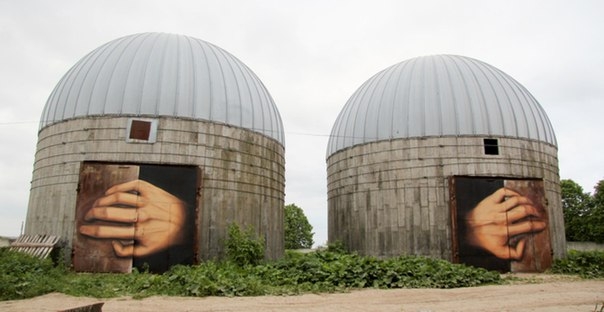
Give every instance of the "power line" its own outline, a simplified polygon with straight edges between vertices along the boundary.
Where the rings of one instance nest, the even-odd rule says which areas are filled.
[[[22,124],[26,124],[33,123],[37,124],[40,122],[38,121],[9,121],[5,122],[0,122],[0,126],[9,125]]]

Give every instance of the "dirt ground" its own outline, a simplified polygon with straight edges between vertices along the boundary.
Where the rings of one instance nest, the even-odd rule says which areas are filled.
[[[357,290],[346,293],[328,294],[310,294],[294,296],[239,297],[233,298],[217,297],[195,298],[173,297],[152,297],[140,300],[125,298],[100,299],[81,297],[72,297],[57,293],[50,294],[30,299],[0,302],[0,311],[56,311],[103,302],[103,312],[120,311],[238,311],[413,311],[419,312],[438,311],[598,311],[604,311],[604,280],[581,280],[575,277],[552,275],[515,275],[512,284],[478,287],[450,289],[433,289]]]

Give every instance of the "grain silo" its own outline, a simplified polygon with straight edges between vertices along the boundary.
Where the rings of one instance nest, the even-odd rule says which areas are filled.
[[[490,65],[468,57],[449,55],[439,55],[414,58],[394,65],[378,73],[364,83],[350,98],[335,121],[327,148],[329,242],[341,241],[349,248],[364,254],[385,257],[401,255],[425,255],[502,271],[542,271],[551,265],[552,257],[563,257],[566,247],[560,193],[556,137],[546,113],[530,93],[514,79]]]
[[[266,242],[266,258],[275,259],[283,254],[284,148],[284,133],[279,113],[269,93],[258,78],[246,65],[224,50],[203,40],[181,35],[158,33],[142,33],[117,39],[101,46],[84,57],[68,71],[53,90],[42,113],[30,195],[25,234],[57,234],[66,242],[65,257],[79,271],[129,271],[132,267],[150,265],[152,270],[161,271],[175,263],[193,263],[222,256],[228,226],[232,223],[255,229]]]

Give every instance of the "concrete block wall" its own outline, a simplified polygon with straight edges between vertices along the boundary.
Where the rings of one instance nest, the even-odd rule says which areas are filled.
[[[202,190],[198,201],[197,232],[199,260],[221,257],[228,224],[235,222],[245,227],[252,226],[266,241],[266,257],[270,259],[278,258],[284,253],[283,231],[284,177],[284,148],[279,142],[264,135],[244,129],[221,124],[178,118],[158,117],[157,141],[153,143],[126,143],[128,117],[105,116],[81,118],[63,121],[40,130],[33,173],[25,234],[58,234],[66,243],[65,257],[69,262],[75,222],[75,212],[80,165],[85,161],[93,161],[115,163],[181,165],[198,166],[202,175]]]
[[[512,178],[530,178],[543,179],[548,205],[551,240],[555,257],[562,257],[566,252],[558,170],[557,148],[549,144],[531,140],[512,138],[498,138],[499,155],[485,155],[483,137],[429,137],[380,141],[351,147],[337,152],[330,156],[327,161],[328,191],[328,238],[330,242],[341,241],[350,248],[363,254],[385,257],[407,254],[423,255],[452,260],[452,239],[449,200],[449,178],[455,176],[466,176]]]

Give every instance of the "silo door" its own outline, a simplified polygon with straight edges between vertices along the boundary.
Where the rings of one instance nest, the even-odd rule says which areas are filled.
[[[196,212],[198,191],[200,186],[200,176],[198,167],[184,166],[137,164],[113,164],[90,162],[84,162],[81,167],[76,210],[76,226],[73,247],[73,262],[75,271],[102,272],[130,272],[133,267],[158,273],[166,271],[171,266],[177,264],[193,264],[197,253],[196,234]]]
[[[454,261],[501,272],[541,272],[550,267],[552,261],[549,231],[543,184],[542,180],[534,179],[512,179],[473,177],[451,177],[450,182],[450,205],[452,218],[453,256]]]
[[[102,206],[96,201],[104,196],[107,190],[113,186],[129,181],[136,180],[139,174],[139,167],[122,165],[84,162],[81,166],[80,170],[76,208],[76,226],[73,243],[73,265],[75,271],[92,272],[130,272],[132,268],[132,257],[118,257],[113,250],[113,239],[104,239],[100,237],[107,228],[112,226],[111,222],[103,221],[101,216],[92,216],[100,211],[93,213],[91,209]],[[132,244],[135,232],[131,229],[130,237],[120,239],[120,244]],[[126,230],[126,222],[117,223],[121,230]]]

